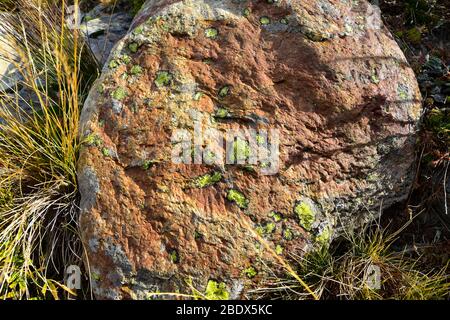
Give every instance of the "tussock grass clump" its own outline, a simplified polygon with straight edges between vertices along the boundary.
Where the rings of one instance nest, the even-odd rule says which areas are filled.
[[[357,231],[347,232],[343,238],[333,247],[323,247],[303,255],[292,254],[292,267],[308,286],[314,291],[315,295],[321,299],[360,300],[380,300],[384,299],[411,300],[450,299],[450,277],[448,271],[448,264],[439,270],[428,270],[421,262],[421,257],[412,257],[404,251],[395,251],[392,247],[402,229],[397,232],[390,233],[375,223]],[[279,275],[267,279],[263,287],[252,291],[253,298],[292,299],[311,299],[310,293],[304,290],[305,286],[292,277],[284,277]]]
[[[77,232],[78,198],[76,171],[76,163],[81,142],[78,135],[79,114],[88,89],[97,75],[97,64],[92,54],[79,37],[77,30],[70,30],[66,27],[63,13],[66,5],[65,0],[58,1],[56,6],[53,1],[31,0],[16,0],[17,14],[2,14],[1,21],[4,38],[13,49],[14,55],[4,54],[2,58],[14,63],[22,78],[12,90],[0,94],[0,297],[17,299],[26,298],[58,298],[58,288],[66,288],[61,283],[51,279],[62,280],[64,268],[71,264],[80,264],[82,248]]]

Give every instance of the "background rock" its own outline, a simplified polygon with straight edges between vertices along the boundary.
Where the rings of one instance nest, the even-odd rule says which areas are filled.
[[[100,4],[87,13],[83,15],[81,27],[82,32],[85,34],[86,40],[98,61],[102,65],[105,63],[112,48],[127,32],[132,20],[132,16],[130,13],[122,11],[110,13],[111,6],[108,6]]]
[[[9,62],[14,55],[12,49],[8,43],[7,39],[4,38],[2,30],[0,25],[0,91],[8,90],[14,86],[21,78],[19,73],[13,64]],[[0,12],[0,17],[5,14]]]
[[[134,21],[130,33],[117,44],[100,78],[90,94],[82,114],[82,132],[88,141],[81,153],[79,168],[82,211],[81,221],[82,235],[87,246],[95,294],[99,299],[146,298],[153,292],[189,292],[188,279],[200,291],[204,291],[208,282],[225,283],[231,298],[239,298],[251,287],[256,286],[267,268],[260,261],[270,265],[274,260],[249,229],[255,230],[278,253],[288,258],[290,253],[298,254],[322,245],[338,235],[343,227],[355,227],[375,217],[380,209],[406,198],[412,183],[415,135],[421,111],[421,98],[414,74],[391,35],[381,24],[378,11],[365,1],[235,1],[191,0],[185,1],[153,0],[147,2]],[[234,127],[280,130],[280,170],[277,175],[263,176],[259,167],[174,164],[171,160],[172,147],[171,138],[175,129],[193,130],[188,111],[195,109],[205,116],[205,125],[223,130]],[[198,180],[220,172],[220,180],[199,187]]]

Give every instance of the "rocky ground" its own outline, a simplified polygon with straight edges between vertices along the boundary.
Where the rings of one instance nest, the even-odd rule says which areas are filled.
[[[397,227],[409,220],[411,216],[419,215],[414,222],[403,234],[398,243],[399,247],[406,245],[417,254],[428,253],[430,258],[440,265],[449,259],[450,237],[450,216],[449,207],[450,181],[448,173],[449,163],[450,121],[449,107],[450,103],[450,75],[449,71],[450,59],[450,1],[381,1],[380,5],[385,22],[392,32],[414,70],[417,76],[423,97],[424,115],[421,129],[420,138],[417,144],[417,156],[419,167],[416,175],[415,184],[408,201],[392,208],[385,214],[386,224],[391,223]]]

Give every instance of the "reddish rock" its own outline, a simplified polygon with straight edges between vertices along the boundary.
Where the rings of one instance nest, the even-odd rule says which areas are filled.
[[[82,216],[81,221],[82,235],[86,244],[95,295],[100,299],[148,298],[155,292],[174,292],[191,293],[189,283],[204,293],[208,284],[224,284],[228,298],[241,298],[264,277],[267,270],[262,261],[271,265],[275,260],[249,229],[259,233],[267,244],[285,258],[322,245],[340,233],[343,227],[356,227],[363,221],[373,219],[380,209],[407,198],[413,175],[415,133],[420,115],[420,95],[413,72],[390,33],[382,26],[376,10],[365,1],[231,1],[193,0],[189,1],[149,0],[133,23],[133,30],[116,46],[96,86],[91,92],[82,115],[82,132],[86,139],[79,166]],[[197,137],[191,117],[192,109],[203,116],[202,129],[215,128],[223,132],[229,128],[279,129],[279,171],[273,175],[263,175],[264,164],[245,165],[176,164],[172,159],[173,150],[180,145],[172,141],[173,135],[180,129]],[[237,145],[246,157],[249,145]]]

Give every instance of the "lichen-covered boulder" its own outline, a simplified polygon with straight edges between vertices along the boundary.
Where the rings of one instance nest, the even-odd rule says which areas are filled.
[[[98,299],[149,298],[156,292],[190,293],[191,286],[211,297],[241,298],[264,277],[270,266],[276,269],[276,254],[284,258],[325,244],[340,233],[342,228],[355,227],[375,216],[379,209],[406,198],[412,182],[415,135],[420,114],[420,96],[414,75],[397,44],[381,22],[378,11],[366,1],[300,0],[282,1],[148,0],[134,21],[130,33],[116,45],[97,83],[89,95],[82,114],[82,131],[85,141],[79,165],[79,180],[81,196],[81,228],[88,255],[94,291]],[[270,163],[248,161],[256,146],[245,139],[233,139],[230,159],[241,164],[228,164],[207,160],[221,154],[222,148],[210,149],[198,158],[199,151],[212,141],[203,133],[211,127],[224,134],[231,129],[267,130],[278,130],[279,156]],[[258,136],[256,141],[269,140],[274,146],[277,139]],[[183,161],[176,157],[178,151],[184,153]],[[268,166],[275,170],[265,172]]]

